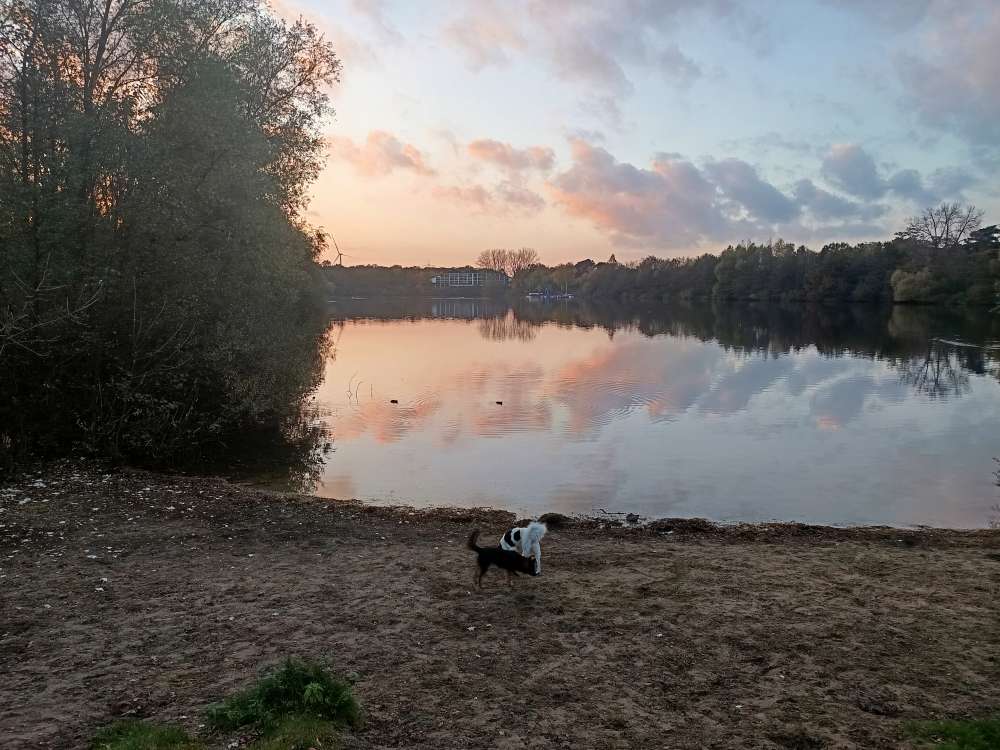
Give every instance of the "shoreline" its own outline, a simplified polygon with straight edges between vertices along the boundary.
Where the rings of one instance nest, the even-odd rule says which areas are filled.
[[[1000,706],[997,599],[1000,583],[1000,530],[909,529],[768,524],[715,525],[699,519],[666,519],[639,526],[616,526],[603,519],[550,519],[541,578],[518,578],[512,590],[498,573],[487,574],[482,592],[471,587],[472,559],[464,541],[475,526],[489,539],[515,520],[513,514],[489,509],[384,507],[263,491],[210,478],[94,468],[63,462],[0,486],[0,661],[9,678],[1,688],[0,745],[16,749],[85,747],[96,728],[118,717],[145,717],[197,730],[205,706],[244,684],[263,667],[291,655],[327,660],[353,680],[367,717],[366,728],[344,737],[344,748],[518,748],[529,745],[564,747],[908,747],[901,734],[904,721],[991,714]]]
[[[637,513],[594,508],[595,513],[567,514],[557,511],[547,511],[522,517],[514,511],[492,506],[472,506],[413,504],[356,498],[338,498],[279,488],[266,482],[257,482],[223,474],[165,470],[122,464],[106,464],[101,460],[79,459],[59,459],[28,466],[5,480],[0,477],[0,488],[17,482],[21,477],[38,475],[52,468],[76,467],[80,471],[151,477],[153,481],[198,481],[225,484],[248,493],[265,495],[277,500],[364,507],[397,514],[448,517],[471,515],[504,516],[509,524],[556,517],[556,523],[584,528],[597,528],[641,534],[645,531],[665,532],[675,528],[691,533],[744,539],[795,536],[818,538],[888,538],[894,535],[931,534],[944,538],[954,535],[1000,534],[1000,490],[995,508],[997,515],[984,526],[966,527],[936,526],[931,524],[845,523],[774,519],[762,521],[721,520],[700,516],[643,516]]]

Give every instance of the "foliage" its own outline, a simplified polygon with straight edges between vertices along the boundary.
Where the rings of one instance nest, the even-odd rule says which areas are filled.
[[[181,729],[176,727],[155,725],[144,721],[128,720],[115,723],[101,730],[94,738],[91,745],[92,750],[202,750],[203,745],[193,740]]]
[[[914,722],[907,724],[906,729],[909,736],[927,746],[932,746],[941,750],[994,750],[1000,746],[1000,717],[978,720],[957,720]]]
[[[272,732],[284,718],[291,716],[314,717],[340,725],[359,726],[361,719],[360,707],[348,684],[332,675],[319,664],[299,659],[289,659],[279,668],[264,675],[251,687],[232,696],[220,704],[211,707],[207,714],[207,722],[213,729],[227,731],[250,725]]]
[[[301,21],[289,25],[273,17],[262,0],[157,0],[50,0],[0,0],[0,379],[0,451],[60,452],[72,447],[154,461],[226,441],[228,435],[266,425],[278,434],[301,418],[297,406],[317,378],[323,326],[315,313],[321,283],[315,263],[323,238],[303,222],[306,190],[322,163],[320,124],[329,111],[326,86],[338,77],[340,63],[314,27]]]

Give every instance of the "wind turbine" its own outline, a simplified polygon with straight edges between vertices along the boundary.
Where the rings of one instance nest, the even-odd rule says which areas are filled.
[[[339,247],[336,242],[335,238],[331,234],[331,239],[335,247],[336,253],[335,265],[343,266],[343,261],[344,255],[339,249]]]

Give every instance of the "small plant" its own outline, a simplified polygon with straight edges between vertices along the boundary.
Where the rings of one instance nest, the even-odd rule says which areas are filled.
[[[246,726],[255,726],[270,735],[287,717],[311,717],[338,725],[359,726],[361,718],[360,707],[347,683],[331,674],[318,663],[293,658],[269,673],[265,673],[253,686],[232,696],[220,704],[210,707],[207,714],[207,724],[215,730],[229,731]]]
[[[924,746],[932,746],[938,750],[994,750],[1000,747],[1000,716],[988,719],[974,720],[956,720],[913,722],[906,725],[907,734]]]
[[[168,726],[160,726],[137,720],[130,720],[117,722],[101,730],[95,737],[91,745],[92,750],[204,750],[204,746],[193,740],[180,728]]]

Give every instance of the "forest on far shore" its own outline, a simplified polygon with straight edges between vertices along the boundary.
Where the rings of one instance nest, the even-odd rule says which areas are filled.
[[[585,260],[553,266],[543,265],[531,249],[483,251],[474,267],[505,271],[511,278],[510,292],[521,294],[534,291],[565,292],[594,299],[653,302],[694,299],[837,303],[844,302],[996,305],[1000,286],[1000,229],[995,225],[983,226],[982,213],[970,205],[943,204],[914,217],[891,241],[828,244],[818,251],[779,240],[765,243],[745,242],[729,246],[719,254],[669,258],[650,256],[635,262]],[[472,293],[469,289],[443,290],[431,284],[432,277],[447,269],[394,266],[326,266],[325,271],[333,296],[391,296]],[[504,294],[508,289],[495,287],[477,291],[488,294]]]

